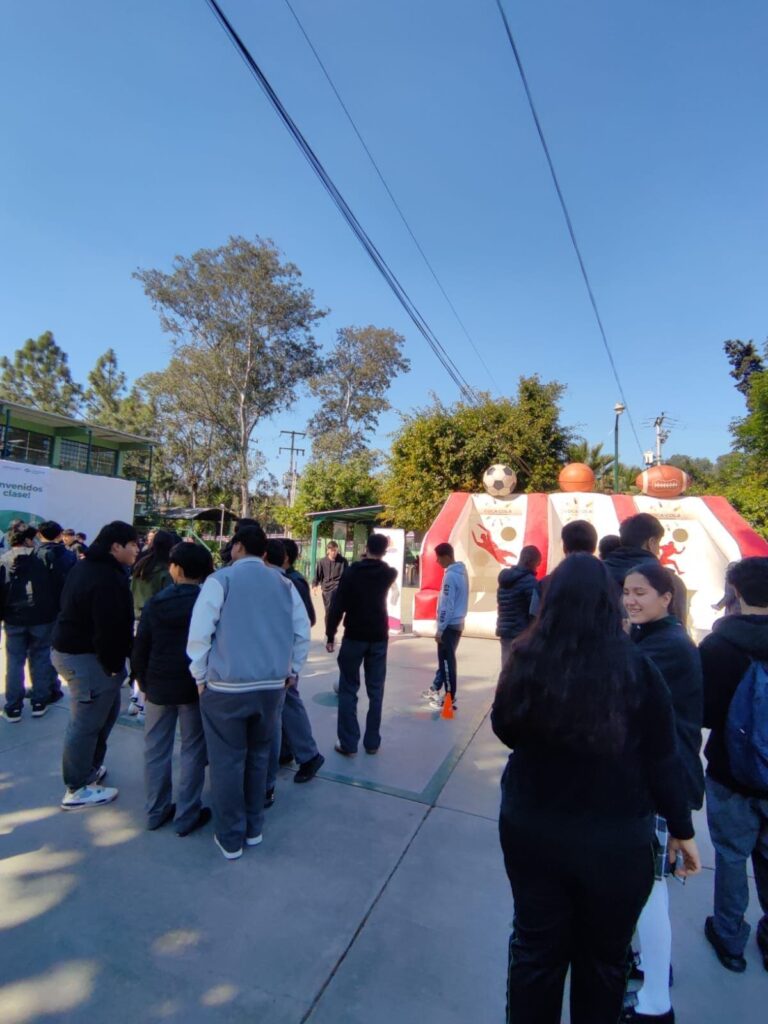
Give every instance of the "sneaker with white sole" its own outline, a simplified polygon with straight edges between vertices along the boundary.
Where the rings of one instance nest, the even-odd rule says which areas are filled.
[[[440,691],[432,687],[430,687],[421,692],[420,697],[421,699],[429,701],[430,700],[440,693]]]
[[[243,855],[243,847],[236,851],[229,851],[224,848],[216,834],[214,834],[213,839],[215,843],[225,858],[230,861],[238,859]],[[249,840],[245,841],[250,844]]]
[[[47,713],[49,705],[45,702],[41,701],[31,701],[32,713],[32,717],[37,718],[42,717]]]
[[[84,807],[101,805],[114,801],[118,795],[118,788],[106,787],[90,784],[75,790],[67,789],[61,803],[62,809],[66,810]]]
[[[127,710],[127,714],[130,716],[138,716],[143,710],[142,706],[140,705],[138,701],[135,697],[131,697],[129,703]]]
[[[253,837],[246,837],[245,841],[247,846],[253,847],[261,844],[263,840],[263,834],[258,835]]]

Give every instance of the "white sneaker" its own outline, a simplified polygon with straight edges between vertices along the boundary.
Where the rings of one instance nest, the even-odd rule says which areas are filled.
[[[109,803],[115,800],[118,795],[118,789],[90,784],[75,790],[67,789],[61,803],[61,808],[67,810],[81,807],[94,806]]]
[[[238,850],[233,852],[227,851],[222,845],[215,833],[213,837],[214,842],[220,850],[224,857],[228,860],[232,860],[239,859],[243,853],[242,847]]]
[[[420,693],[420,698],[428,701],[434,698],[434,697],[441,692],[432,687],[430,687]]]
[[[253,837],[246,837],[245,841],[247,846],[253,847],[261,844],[263,840],[263,834],[258,835]]]
[[[141,712],[143,710],[137,699],[135,697],[131,697],[127,710],[127,714],[130,716],[138,716]]]

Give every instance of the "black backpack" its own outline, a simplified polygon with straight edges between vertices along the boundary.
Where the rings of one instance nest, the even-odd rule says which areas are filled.
[[[0,618],[15,624],[31,624],[52,620],[56,615],[55,603],[52,607],[52,590],[49,570],[31,549],[27,554],[12,549],[0,558],[2,585],[0,596]]]

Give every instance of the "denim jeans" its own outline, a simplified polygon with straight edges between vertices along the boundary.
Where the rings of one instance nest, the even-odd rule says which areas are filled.
[[[446,691],[451,693],[452,698],[456,697],[457,675],[457,666],[456,651],[463,631],[453,626],[446,626],[443,631],[441,639],[437,644],[437,650],[438,666],[436,675],[432,685],[434,689],[438,690],[445,686]]]
[[[715,851],[714,918],[715,930],[725,949],[732,955],[742,955],[750,933],[750,925],[743,919],[749,903],[747,875],[747,861],[751,857],[754,870],[758,898],[763,914],[758,926],[757,935],[758,945],[763,952],[768,953],[768,800],[742,796],[707,776],[706,781],[706,798],[708,826]]]
[[[50,623],[28,626],[4,624],[6,641],[5,711],[21,710],[24,698],[24,672],[28,658],[32,685],[30,697],[32,701],[46,703],[58,687],[57,674],[51,663],[51,637],[54,625]]]
[[[380,731],[388,645],[388,640],[372,642],[354,640],[344,637],[338,655],[339,671],[338,726],[337,730],[339,742],[343,749],[350,752],[357,752],[360,736],[360,729],[357,717],[357,708],[361,664],[364,670],[365,685],[369,703],[363,742],[366,750],[377,750],[381,742]]]

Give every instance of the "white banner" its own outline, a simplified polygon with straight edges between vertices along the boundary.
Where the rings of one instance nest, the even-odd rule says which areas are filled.
[[[401,529],[381,529],[377,528],[374,532],[388,537],[388,547],[383,560],[397,571],[397,577],[393,583],[387,595],[387,606],[389,622],[389,633],[394,634],[402,633],[402,593],[405,547],[405,531]]]
[[[4,460],[0,460],[0,531],[6,531],[11,520],[19,518],[34,525],[46,520],[54,520],[66,528],[85,533],[89,544],[103,525],[115,519],[133,523],[136,483],[127,480],[55,469]]]

